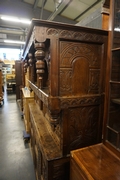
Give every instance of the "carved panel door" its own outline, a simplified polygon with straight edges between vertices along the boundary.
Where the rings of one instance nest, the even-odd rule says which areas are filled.
[[[104,45],[96,43],[97,44],[91,43],[75,42],[61,41],[60,44],[60,89],[59,94],[62,98],[63,130],[64,134],[63,143],[63,150],[66,155],[70,150],[75,149],[97,143],[101,141],[102,133],[101,134],[103,116],[102,109],[103,111],[104,84],[105,70],[106,66]]]

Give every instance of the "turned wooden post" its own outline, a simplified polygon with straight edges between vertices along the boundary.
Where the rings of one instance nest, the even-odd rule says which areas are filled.
[[[24,71],[25,75],[27,72],[27,66],[28,68],[27,60],[25,60],[24,69]]]
[[[37,71],[36,69],[37,77],[37,85],[41,90],[43,86],[43,75],[45,72],[45,64],[43,60],[45,56],[45,50],[44,52],[45,44],[43,43],[35,43],[35,48],[37,51],[36,50],[35,55],[37,62],[36,63],[36,67]]]
[[[45,44],[43,43],[35,43],[35,49],[38,51],[35,52],[35,56],[37,63],[36,61],[36,66],[37,80],[37,84],[38,88],[42,89],[43,87],[43,75],[45,72],[45,64],[43,60],[45,56],[45,50],[44,52]],[[43,103],[40,99],[39,101],[40,109],[43,110]]]
[[[31,53],[28,54],[29,60],[28,59],[29,67],[29,78],[31,82],[34,82],[34,63],[33,54]]]

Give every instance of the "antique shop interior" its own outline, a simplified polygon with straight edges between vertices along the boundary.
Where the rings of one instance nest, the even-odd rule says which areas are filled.
[[[120,0],[0,0],[0,138],[0,180],[107,180],[120,180],[120,96]]]

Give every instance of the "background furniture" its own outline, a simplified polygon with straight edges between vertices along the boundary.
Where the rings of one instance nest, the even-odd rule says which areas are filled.
[[[21,94],[21,90],[24,86],[24,75],[23,66],[22,62],[17,60],[16,62],[15,60],[15,73],[16,87],[16,100],[20,100],[22,95]]]
[[[0,68],[0,106],[4,105],[3,104],[4,99],[3,98],[3,80],[2,76],[3,78],[2,71]]]
[[[6,83],[7,93],[15,93],[16,87],[15,74],[6,74]]]
[[[22,107],[24,108],[22,108],[24,120],[25,128],[25,129],[28,134],[30,132],[29,121],[30,117],[29,119],[29,112],[28,105],[31,101],[32,103],[32,101],[34,97],[33,93],[31,94],[28,88],[26,89],[27,88],[22,88]]]

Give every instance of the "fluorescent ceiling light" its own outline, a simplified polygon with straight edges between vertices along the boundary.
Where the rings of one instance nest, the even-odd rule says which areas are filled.
[[[21,41],[8,40],[4,40],[5,43],[10,43],[21,44],[25,44],[25,42]]]
[[[8,21],[17,22],[25,24],[30,24],[32,22],[30,20],[24,19],[20,19],[16,17],[11,17],[5,16],[1,16],[1,19],[4,20]]]
[[[114,31],[120,32],[120,28],[114,28]]]

